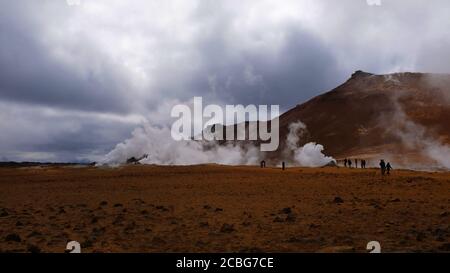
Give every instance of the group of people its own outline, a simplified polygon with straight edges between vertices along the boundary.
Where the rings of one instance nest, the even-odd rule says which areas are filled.
[[[344,166],[347,167],[352,168],[353,161],[350,159],[346,159],[348,158],[344,159]],[[360,159],[360,165],[362,169],[365,169],[366,168],[366,164],[367,164],[366,160],[362,159],[361,161]],[[354,159],[355,167],[356,168],[358,168],[358,159]]]
[[[347,167],[352,168],[353,163],[354,161],[355,167],[356,168],[358,168],[358,162],[360,162],[360,166],[362,169],[366,169],[367,161],[364,159],[358,161],[358,159],[354,159],[354,160],[345,158],[347,159],[344,159],[344,166]],[[381,174],[384,176],[385,174],[390,175],[391,170],[393,169],[389,161],[387,163],[383,160],[381,160],[379,165],[380,165]]]
[[[384,160],[381,160],[379,166],[380,164],[381,173],[384,177],[385,174],[390,175],[390,171],[393,169],[389,161],[387,164]]]

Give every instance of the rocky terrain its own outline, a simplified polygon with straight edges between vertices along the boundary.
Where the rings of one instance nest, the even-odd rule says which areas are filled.
[[[0,167],[0,252],[64,252],[67,242],[74,240],[80,242],[83,252],[365,252],[368,241],[380,241],[383,252],[450,252],[450,174],[407,171],[395,171],[391,176],[381,177],[377,169],[315,168],[288,168],[285,172],[278,168],[237,167],[213,165],[166,167],[139,165],[117,168],[106,168],[63,166],[24,167],[20,168]]]

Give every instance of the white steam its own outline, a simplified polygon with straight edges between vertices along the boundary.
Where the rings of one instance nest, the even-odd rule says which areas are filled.
[[[443,143],[431,135],[427,134],[427,131],[425,127],[412,121],[405,113],[400,105],[397,104],[396,114],[395,119],[403,123],[399,126],[399,130],[395,130],[397,136],[399,136],[402,142],[407,148],[416,150],[423,155],[433,160],[437,165],[437,167],[443,167],[450,170],[450,146]]]
[[[300,121],[289,124],[289,132],[286,139],[286,147],[290,150],[294,152],[294,161],[301,166],[306,167],[319,167],[324,166],[332,162],[337,162],[331,157],[327,156],[323,154],[324,147],[322,145],[311,142],[306,144],[302,147],[298,147],[298,143],[300,139],[305,133],[307,128],[305,124]]]
[[[145,154],[149,155],[138,162],[145,164],[170,165],[190,165],[214,163],[228,165],[257,165],[261,160],[265,158],[265,154],[260,152],[260,148],[248,143],[244,146],[228,144],[229,145],[221,145],[215,142],[199,141],[176,141],[172,139],[170,129],[166,127],[155,127],[147,123],[143,127],[135,129],[130,138],[119,144],[98,163],[100,165],[117,165],[125,163],[128,159],[133,157],[138,158]],[[297,122],[289,125],[289,133],[286,140],[287,142],[285,155],[290,154],[290,158],[284,158],[279,160],[293,161],[296,165],[304,167],[320,167],[328,164],[335,159],[323,155],[323,146],[315,143],[309,143],[302,147],[298,147],[298,143],[306,130],[306,126],[301,122]]]
[[[380,124],[386,131],[391,133],[400,139],[400,146],[408,151],[418,155],[410,159],[404,150],[400,150],[401,159],[397,157],[397,164],[402,165],[406,163],[405,168],[424,169],[438,169],[443,168],[450,169],[450,147],[443,138],[431,127],[427,127],[414,121],[406,112],[401,103],[402,100],[417,101],[428,106],[434,106],[438,108],[444,108],[449,106],[450,91],[448,85],[450,82],[448,76],[442,75],[425,75],[422,83],[425,90],[429,90],[425,97],[419,93],[417,94],[412,90],[404,87],[398,74],[394,74],[385,76],[385,81],[396,83],[396,92],[391,97],[394,112],[389,115],[381,115]]]
[[[146,164],[169,165],[188,165],[214,163],[227,165],[256,164],[259,160],[259,149],[251,145],[244,148],[238,146],[213,144],[209,145],[203,142],[197,141],[176,141],[172,139],[170,129],[166,127],[160,128],[146,124],[142,128],[138,128],[132,133],[132,137],[119,144],[109,153],[105,157],[99,164],[117,165],[126,162],[128,158],[134,157],[138,157],[144,154],[148,154],[148,157],[141,160],[140,163]]]

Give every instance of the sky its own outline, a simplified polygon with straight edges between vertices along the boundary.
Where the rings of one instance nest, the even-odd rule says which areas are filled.
[[[204,103],[229,104],[276,104],[285,111],[344,82],[357,69],[379,74],[408,71],[417,72],[450,73],[450,2],[446,0],[343,0],[339,1],[327,0],[197,0],[78,0],[23,0],[0,0],[0,160],[80,162],[95,161],[113,149],[116,144],[129,137],[134,129],[146,122],[155,126],[166,126],[171,123],[170,110],[174,104],[190,102],[194,96],[203,96]]]

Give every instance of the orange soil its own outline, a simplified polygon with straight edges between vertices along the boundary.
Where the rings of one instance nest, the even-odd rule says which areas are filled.
[[[232,167],[212,165],[187,167],[129,166],[115,169],[87,167],[82,168],[62,167],[0,168],[0,251],[7,252],[41,251],[46,252],[63,252],[68,241],[75,240],[82,243],[82,252],[282,252],[350,251],[364,252],[368,241],[380,241],[383,252],[450,251],[450,173],[431,173],[407,171],[397,171],[389,177],[381,178],[377,170],[350,170],[342,168],[292,168],[285,171],[273,168],[262,169],[255,167]]]

